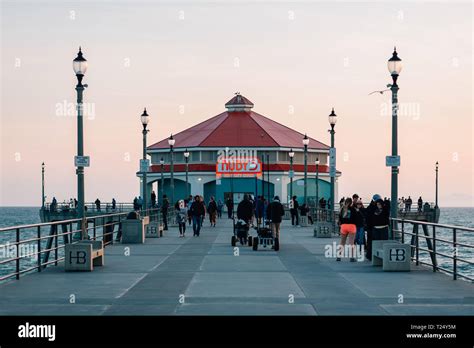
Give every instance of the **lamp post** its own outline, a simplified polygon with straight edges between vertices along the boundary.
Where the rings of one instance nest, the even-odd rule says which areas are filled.
[[[160,160],[161,174],[161,178],[160,189],[161,193],[160,196],[161,200],[163,199],[164,191],[164,176],[163,172],[164,166],[164,160],[162,156]]]
[[[171,199],[171,203],[173,207],[174,205],[174,172],[173,153],[173,149],[175,142],[175,138],[174,140],[172,133],[169,139],[168,138],[168,143],[170,147],[170,181]]]
[[[436,174],[436,186],[435,193],[435,209],[439,208],[438,207],[438,174],[439,164],[437,160],[436,165],[436,170],[435,168]]]
[[[143,168],[141,169],[147,169],[142,171],[142,183],[143,199],[143,203],[145,214],[146,216],[146,212],[148,207],[147,203],[148,199],[147,186],[147,176],[148,166],[146,162],[147,161],[146,154],[146,146],[147,148],[146,135],[150,131],[146,129],[150,118],[147,112],[145,107],[144,110],[141,116],[141,122],[143,126],[142,135],[143,133]]]
[[[73,61],[73,69],[76,75],[77,80],[77,84],[75,88],[77,93],[77,157],[80,158],[84,156],[83,135],[83,92],[87,85],[82,85],[82,80],[87,69],[88,65],[87,60],[84,58],[80,47],[76,58]],[[85,226],[85,200],[84,177],[84,167],[80,165],[76,169],[78,189],[78,210],[77,208],[78,218],[82,219],[80,225],[80,239],[85,239],[87,232]],[[76,240],[79,236],[75,235]]]
[[[45,202],[44,185],[44,181],[45,165],[43,161],[42,166],[42,208],[40,209],[44,210],[45,208]]]
[[[388,61],[388,69],[391,75],[393,83],[389,86],[392,92],[392,157],[398,158],[398,92],[399,88],[397,84],[397,80],[402,67],[401,59],[399,58],[395,47],[392,56]],[[392,218],[397,218],[398,184],[398,164],[391,167],[391,202],[390,206],[391,214],[390,214]],[[393,227],[390,231],[390,235],[389,239],[393,239]],[[397,230],[397,225],[395,222],[393,226]]]
[[[335,142],[335,132],[334,128],[336,124],[337,120],[337,116],[334,111],[334,108],[332,108],[332,111],[328,118],[331,128],[329,131],[331,135],[330,161],[330,191],[331,189],[330,198],[330,212],[331,216],[330,221],[334,221],[334,212],[335,190],[336,163]]]
[[[184,154],[185,161],[186,165],[186,172],[185,176],[186,184],[186,200],[189,196],[188,181],[188,163],[190,154],[186,147]]]
[[[319,163],[320,165],[319,157],[317,157],[315,161],[316,167],[316,175],[315,173],[316,179],[316,185],[315,192],[316,190],[315,201],[315,208],[317,208],[319,200]]]
[[[289,155],[290,159],[290,203],[293,198],[293,179],[294,175],[293,166],[293,158],[295,154],[293,150],[294,149],[290,149]]]
[[[304,146],[304,205],[305,203],[307,208],[307,150],[309,142],[309,139],[306,134],[305,135],[302,141]]]

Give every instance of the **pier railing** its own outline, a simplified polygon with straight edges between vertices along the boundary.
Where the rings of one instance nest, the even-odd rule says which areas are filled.
[[[401,240],[402,243],[408,243],[412,246],[411,259],[418,265],[420,264],[432,267],[433,272],[441,271],[452,275],[454,281],[459,277],[472,281],[474,281],[473,277],[464,273],[462,270],[466,267],[474,267],[474,262],[468,259],[470,253],[474,252],[474,246],[471,241],[474,235],[474,228],[434,223],[399,218],[391,219],[392,230],[395,238]],[[429,263],[419,256],[421,252],[429,255]],[[426,247],[419,242],[423,239],[425,240]],[[439,260],[443,261],[441,266]],[[447,268],[450,263],[451,267]]]
[[[114,242],[121,234],[121,222],[126,219],[128,212],[91,216],[83,220],[78,218],[51,222],[0,228],[0,282],[12,278],[19,279],[21,275],[34,271],[40,272],[49,265],[57,266],[60,261],[64,260],[64,249],[66,244],[74,242],[81,238],[82,233],[87,239],[103,241],[104,247]],[[141,214],[150,217],[151,222],[161,222],[161,215],[157,209],[151,209]],[[84,225],[85,232],[81,231]]]

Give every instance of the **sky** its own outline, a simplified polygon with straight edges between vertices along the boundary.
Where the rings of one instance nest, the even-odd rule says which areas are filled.
[[[86,169],[86,202],[100,197],[102,201],[130,202],[139,192],[139,181],[135,174],[138,169],[142,143],[140,115],[145,105],[151,118],[148,137],[151,144],[224,111],[224,105],[237,90],[253,102],[255,111],[328,144],[328,116],[333,106],[338,116],[336,131],[337,167],[342,173],[339,183],[339,196],[346,196],[356,192],[367,198],[373,194],[390,195],[390,168],[385,167],[385,156],[391,152],[390,93],[367,95],[372,91],[385,89],[391,79],[386,65],[395,45],[404,65],[399,78],[399,151],[401,158],[398,195],[434,200],[435,182],[435,162],[439,161],[439,206],[474,206],[473,119],[473,7],[471,2],[408,1],[402,2],[254,1],[206,2],[160,1],[1,1],[0,206],[41,206],[41,161],[46,163],[46,193],[48,202],[54,195],[60,201],[76,196],[76,178],[73,158],[76,153],[75,84],[72,62],[80,45],[90,65],[83,82],[89,85],[83,94],[87,113],[84,121],[85,154],[91,156],[91,166]]]

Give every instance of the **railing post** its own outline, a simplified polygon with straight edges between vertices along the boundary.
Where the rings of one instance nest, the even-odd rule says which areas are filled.
[[[20,230],[18,227],[16,230],[16,279],[18,280],[20,276]]]
[[[404,243],[404,221],[402,218],[401,223],[401,241],[403,245]]]
[[[93,221],[93,240],[96,240],[96,219],[94,216]]]
[[[419,263],[419,236],[418,225],[416,224],[413,226],[417,226],[416,231],[416,264],[418,267]]]
[[[433,238],[433,244],[432,246],[434,258],[435,262],[433,262],[433,272],[436,272],[437,270],[437,266],[436,249],[436,232],[435,225],[433,225],[433,234],[432,232]]]
[[[59,227],[57,224],[57,227],[55,231],[56,232],[55,235],[55,266],[59,265],[58,264],[58,231],[59,233],[58,228]]]
[[[458,252],[457,245],[456,230],[454,227],[453,232],[453,245],[454,249],[453,256],[453,280],[456,280],[457,278],[457,256]]]
[[[38,272],[41,272],[41,227],[39,226],[37,226],[37,260]]]

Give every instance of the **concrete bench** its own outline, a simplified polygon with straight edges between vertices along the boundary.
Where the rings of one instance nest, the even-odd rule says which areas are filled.
[[[308,220],[307,216],[300,216],[299,219],[299,225],[302,227],[307,227],[308,225]]]
[[[320,221],[316,221],[315,224],[314,233],[314,237],[319,238],[331,238],[334,231],[334,225],[332,222]]]
[[[145,241],[146,228],[149,223],[149,218],[150,217],[146,216],[139,219],[127,219],[122,221],[122,244],[143,244]]]
[[[93,241],[85,240],[74,243],[69,243],[65,245],[65,271],[93,271],[94,266],[104,266],[104,249],[102,241]]]
[[[411,248],[408,244],[403,244],[395,240],[374,240],[372,243],[372,266],[382,266],[383,271],[410,271],[411,261]]]
[[[163,237],[163,234],[164,226],[162,223],[154,222],[148,225],[146,229],[146,233],[145,237],[148,238],[156,238]]]

